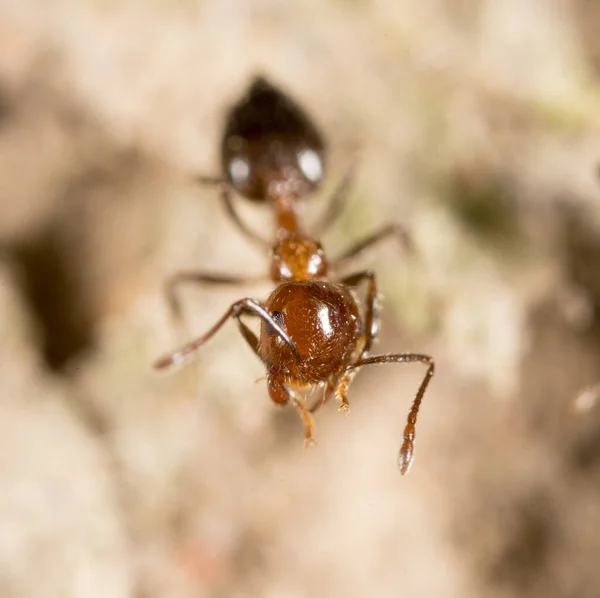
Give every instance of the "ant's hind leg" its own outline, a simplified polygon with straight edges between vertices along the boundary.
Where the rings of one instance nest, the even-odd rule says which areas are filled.
[[[336,269],[344,265],[386,239],[390,237],[396,237],[400,242],[405,252],[410,255],[413,251],[412,239],[406,229],[397,223],[390,223],[379,230],[358,242],[333,261],[333,265]]]
[[[221,198],[231,219],[238,228],[248,239],[264,248],[270,247],[269,242],[260,235],[249,228],[241,219],[233,203],[232,194],[230,188],[225,182],[220,185]]]
[[[314,229],[316,237],[321,237],[332,225],[339,217],[342,213],[349,195],[350,188],[354,179],[355,169],[354,162],[348,169],[346,173],[331,196],[328,207],[324,213],[320,218]]]
[[[232,221],[237,227],[248,239],[264,248],[269,246],[269,242],[248,227],[241,219],[234,205],[230,186],[224,179],[216,177],[208,177],[203,176],[195,178],[197,182],[204,185],[217,186],[220,191],[220,195],[227,212]]]
[[[202,185],[211,186],[215,186],[220,185],[225,183],[224,179],[220,177],[206,176],[197,176],[195,179],[196,182]]]

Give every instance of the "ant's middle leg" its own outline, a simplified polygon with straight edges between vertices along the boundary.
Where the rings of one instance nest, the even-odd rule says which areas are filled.
[[[164,290],[171,316],[178,327],[182,327],[183,321],[180,296],[179,290],[182,285],[217,286],[229,286],[229,287],[255,284],[263,281],[265,277],[257,277],[253,278],[195,271],[182,271],[170,276],[165,283]]]

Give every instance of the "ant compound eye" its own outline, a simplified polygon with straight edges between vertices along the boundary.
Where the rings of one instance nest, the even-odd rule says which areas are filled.
[[[277,311],[271,313],[272,318],[281,328],[285,328],[284,317],[284,313]],[[265,324],[265,330],[269,336],[273,336],[276,332],[272,325],[267,321]]]

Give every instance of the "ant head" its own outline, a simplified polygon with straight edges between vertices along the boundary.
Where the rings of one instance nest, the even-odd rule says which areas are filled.
[[[296,345],[301,361],[296,359],[289,348],[266,321],[261,323],[259,353],[268,365],[271,373],[282,373],[287,379],[299,384],[318,383],[325,381],[343,369],[350,361],[356,350],[360,332],[360,318],[357,305],[350,292],[339,285],[320,281],[307,281],[285,283],[277,286],[268,298],[265,307],[275,320],[286,332]]]
[[[303,110],[287,96],[259,76],[253,82],[245,97],[230,110],[222,143],[222,168],[231,186],[240,194],[251,200],[260,201],[279,195],[290,195],[301,197],[313,191],[319,184],[324,174],[325,164],[325,147],[320,134]]]
[[[327,273],[328,265],[324,251],[320,243],[309,237],[298,233],[293,233],[278,240],[272,250],[271,259],[271,279],[278,283],[293,281],[313,280],[317,278],[324,277]]]

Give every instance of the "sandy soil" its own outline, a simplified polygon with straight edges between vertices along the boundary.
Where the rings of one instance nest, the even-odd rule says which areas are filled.
[[[120,2],[4,0],[0,6],[0,597],[4,598],[302,597],[595,598],[600,595],[600,390],[581,392],[600,380],[600,182],[600,9],[586,0],[397,0]],[[377,351],[429,351],[437,360],[437,373],[420,413],[416,461],[408,477],[400,477],[395,464],[406,414],[421,373],[418,366],[367,368],[352,386],[350,419],[329,406],[318,415],[316,449],[304,451],[298,415],[269,403],[259,364],[230,325],[186,370],[158,376],[151,361],[181,340],[165,309],[161,285],[168,274],[182,268],[262,273],[267,263],[228,223],[214,190],[194,186],[194,175],[218,173],[218,150],[224,114],[256,73],[263,73],[304,105],[328,137],[331,158],[326,186],[306,207],[306,219],[317,217],[332,189],[357,155],[356,179],[346,214],[324,241],[332,255],[391,218],[405,223],[415,239],[416,255],[409,259],[391,242],[356,265],[376,267],[384,300],[382,335]],[[202,331],[237,297],[265,297],[267,286],[223,292],[191,290],[185,295],[188,335]],[[269,213],[241,205],[247,218],[265,231],[270,225]]]

